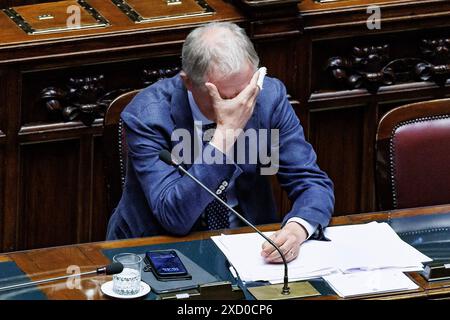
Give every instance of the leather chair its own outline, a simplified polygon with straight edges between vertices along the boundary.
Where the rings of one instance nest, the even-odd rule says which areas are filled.
[[[376,181],[378,210],[386,210],[446,204],[450,203],[450,99],[442,99],[415,103],[395,108],[384,115],[379,124],[376,139]]]
[[[104,143],[105,171],[105,178],[107,190],[107,208],[109,213],[111,213],[120,200],[125,182],[127,162],[127,147],[125,137],[125,132],[122,120],[120,118],[120,114],[140,90],[135,90],[123,94],[114,99],[106,110],[104,118],[104,129],[103,133]]]

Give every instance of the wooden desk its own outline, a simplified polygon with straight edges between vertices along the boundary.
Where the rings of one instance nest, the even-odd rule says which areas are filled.
[[[66,275],[68,266],[77,265],[81,267],[81,271],[87,271],[109,263],[108,259],[103,255],[102,250],[108,249],[132,247],[164,243],[183,242],[195,240],[207,239],[224,231],[194,233],[185,237],[179,237],[161,236],[118,241],[100,242],[15,252],[0,255],[0,262],[14,261],[32,280],[39,280],[54,276]],[[49,299],[105,299],[100,292],[100,285],[109,280],[110,276],[98,276],[81,278],[81,289],[67,289],[65,281],[56,282],[39,286]],[[393,217],[407,217],[431,214],[442,214],[450,212],[450,205],[442,206],[354,215],[336,217],[332,219],[332,225],[355,224],[379,220],[387,220]],[[441,298],[450,297],[450,281],[437,282],[432,284],[428,283],[417,273],[409,273],[413,280],[421,287],[414,292],[389,294],[369,297],[371,299],[401,299],[424,298]],[[232,230],[228,230],[224,233],[239,233],[250,232],[249,227]],[[261,226],[262,230],[267,231],[277,229],[277,224]],[[314,299],[330,299],[335,300],[340,298],[336,296],[323,296]]]

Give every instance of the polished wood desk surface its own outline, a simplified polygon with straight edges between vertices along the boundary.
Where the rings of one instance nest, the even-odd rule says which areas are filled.
[[[211,236],[223,233],[229,234],[251,232],[251,228],[238,228],[240,229],[193,233],[185,237],[159,236],[126,240],[90,243],[7,253],[0,255],[0,262],[14,261],[32,280],[39,280],[54,276],[67,275],[67,268],[71,265],[80,266],[81,272],[90,271],[98,267],[109,263],[108,258],[103,255],[102,250],[150,245],[164,243],[183,242],[195,240],[209,239]],[[100,290],[100,285],[111,279],[111,276],[81,277],[80,289],[68,289],[64,280],[39,286],[49,299],[105,299]],[[405,217],[432,214],[442,214],[450,212],[450,205],[402,210],[342,216],[333,218],[331,224],[336,225],[364,223],[379,220],[386,220],[392,217]],[[450,281],[442,281],[434,283],[429,283],[417,273],[408,273],[414,281],[421,287],[417,290],[403,293],[388,294],[368,297],[370,299],[398,299],[421,298],[441,298],[450,295]],[[278,224],[260,226],[262,231],[267,231],[278,229]],[[341,299],[336,296],[322,296],[313,299]]]

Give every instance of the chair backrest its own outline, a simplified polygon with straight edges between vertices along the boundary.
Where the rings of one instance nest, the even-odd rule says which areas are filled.
[[[396,108],[387,113],[381,120],[378,127],[376,139],[376,177],[378,210],[385,210],[445,204],[450,203],[450,99],[437,100],[414,103]]]
[[[125,131],[120,115],[123,110],[131,101],[140,90],[135,90],[123,94],[114,99],[106,110],[104,118],[104,129],[103,134],[104,144],[104,157],[105,179],[107,190],[107,207],[109,214],[115,208],[120,200],[125,181],[127,161],[127,149]]]

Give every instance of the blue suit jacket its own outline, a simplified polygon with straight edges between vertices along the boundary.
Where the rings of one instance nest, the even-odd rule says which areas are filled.
[[[185,129],[194,138],[194,123],[185,88],[179,75],[172,78],[161,80],[140,92],[122,113],[121,117],[125,124],[128,150],[127,175],[122,197],[109,222],[107,236],[108,240],[164,234],[184,235],[199,228],[200,217],[206,206],[213,200],[212,196],[195,184],[189,177],[180,175],[179,171],[159,160],[159,152],[163,149],[171,150],[177,144],[171,141],[171,134],[176,129]],[[258,96],[254,111],[244,129],[279,129],[279,167],[277,175],[281,185],[287,193],[293,205],[291,210],[284,218],[283,223],[295,216],[302,218],[322,228],[328,225],[334,205],[333,184],[326,174],[317,167],[315,153],[309,143],[305,141],[302,127],[292,107],[288,101],[284,85],[277,79],[265,77],[264,88]],[[260,175],[261,164],[215,164],[195,163],[184,166],[196,177],[212,190],[216,190],[224,180],[229,181],[233,175],[237,175],[235,186],[241,212],[251,223],[260,224],[278,222],[269,176]],[[208,151],[215,152],[211,144],[204,147],[213,149]],[[270,144],[270,137],[266,143]]]

